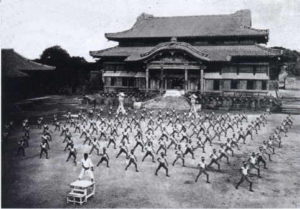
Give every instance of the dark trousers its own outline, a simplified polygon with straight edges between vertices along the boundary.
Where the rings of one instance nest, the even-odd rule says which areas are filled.
[[[194,159],[194,152],[189,148],[187,148],[184,154],[184,156],[189,153],[192,155],[192,159]]]
[[[114,145],[114,149],[116,149],[116,142],[113,140],[109,140],[109,142],[107,146],[108,149],[111,143],[115,144]]]
[[[158,171],[162,168],[164,168],[166,172],[166,176],[168,176],[168,170],[167,166],[163,163],[159,163],[159,165],[155,172],[155,175],[157,175]]]
[[[228,165],[229,163],[229,158],[225,153],[221,153],[221,155],[219,157],[220,161],[224,156],[227,160]]]
[[[201,168],[200,170],[199,168],[199,172],[195,180],[196,183],[203,172],[206,176],[207,180],[208,183],[209,181],[209,175],[206,171],[206,170]]]
[[[107,158],[105,157],[101,157],[98,163],[97,164],[98,167],[104,160],[106,163],[107,167],[109,167],[109,162]]]
[[[241,184],[245,181],[249,182],[250,186],[249,184],[249,190],[252,190],[252,186],[253,182],[251,181],[247,175],[242,175],[240,181],[237,183],[236,188],[237,188],[237,190],[240,185]]]
[[[93,145],[93,147],[91,149],[89,154],[91,154],[95,148],[97,151],[98,156],[99,155],[99,151],[100,151],[97,147]]]
[[[144,147],[142,143],[141,142],[137,142],[133,149],[134,151],[139,145],[142,149],[142,153],[144,151]]]
[[[178,159],[181,159],[183,167],[184,165],[185,167],[185,161],[183,157],[179,156],[178,155],[174,161],[173,161],[172,165],[174,166]]]
[[[157,155],[162,148],[163,152],[164,150],[165,156],[167,151],[166,148],[167,147],[165,147],[162,145],[161,144],[156,153]]]
[[[216,164],[218,166],[218,170],[220,170],[220,165],[216,159],[212,159],[210,163],[208,165],[209,168],[212,164]]]
[[[250,165],[250,169],[249,172],[252,168],[253,169],[257,170],[257,174],[259,178],[260,176],[260,170],[259,166],[257,166],[251,163]]]
[[[128,164],[125,169],[126,171],[130,165],[133,164],[134,164],[136,170],[138,173],[137,164],[133,159],[130,159]]]
[[[44,152],[46,156],[46,159],[48,159],[48,150],[43,148],[42,148],[40,152],[40,157],[41,159]]]
[[[20,153],[21,151],[22,153],[22,155],[25,156],[25,151],[24,147],[19,147],[17,151],[17,157]]]
[[[70,152],[66,161],[67,163],[71,157],[72,155],[73,158],[73,162],[76,164],[74,165],[78,164],[76,162],[76,154],[72,152]]]
[[[152,162],[155,162],[153,153],[149,151],[148,150],[142,160],[143,162],[147,156],[150,155],[152,158]]]
[[[74,131],[74,133],[76,133],[78,129],[78,133],[80,133],[80,128],[78,127],[76,127]]]
[[[116,157],[117,158],[118,158],[120,154],[125,153],[126,154],[126,158],[128,154],[126,150],[122,149],[121,148],[119,152]]]
[[[257,163],[258,167],[261,161],[264,165],[265,170],[266,168],[266,161],[262,158],[264,157],[260,156],[257,158]]]

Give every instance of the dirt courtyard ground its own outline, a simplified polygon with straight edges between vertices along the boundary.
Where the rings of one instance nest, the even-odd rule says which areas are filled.
[[[136,173],[132,166],[125,172],[126,161],[125,157],[115,158],[117,151],[110,147],[108,153],[111,159],[109,169],[102,164],[95,168],[96,195],[87,202],[83,207],[99,207],[103,208],[112,207],[134,208],[139,207],[155,208],[174,207],[178,208],[187,207],[300,207],[300,115],[294,115],[294,125],[290,130],[287,137],[283,137],[283,147],[276,150],[276,154],[272,156],[274,162],[268,162],[268,169],[261,172],[262,179],[252,176],[254,192],[248,192],[248,185],[245,181],[237,191],[234,187],[240,178],[239,170],[242,161],[248,158],[250,153],[258,148],[268,137],[287,115],[273,114],[268,117],[268,124],[255,136],[253,141],[249,140],[247,144],[241,146],[241,150],[236,152],[235,156],[230,158],[231,164],[227,165],[224,159],[221,163],[221,172],[214,170],[209,171],[211,184],[205,183],[205,176],[201,176],[198,182],[194,182],[198,171],[196,167],[201,155],[208,157],[211,152],[212,147],[208,146],[206,154],[197,149],[195,161],[187,154],[186,168],[177,163],[174,167],[170,165],[170,178],[166,177],[162,169],[157,176],[153,175],[158,164],[152,163],[149,157],[142,164],[141,159],[144,153],[138,147],[136,151],[140,173]],[[50,144],[51,148],[49,153],[50,159],[39,159],[41,129],[32,128],[30,143],[30,147],[26,149],[26,157],[16,156],[17,141],[23,133],[19,127],[6,142],[2,142],[2,207],[80,207],[66,203],[66,194],[70,191],[69,184],[77,179],[81,169],[80,165],[75,166],[71,161],[65,163],[68,153],[63,151],[65,144],[63,144],[58,132],[53,132],[53,140]],[[83,139],[79,139],[78,134],[73,135],[74,140],[80,160],[87,147],[82,145]],[[174,150],[168,151],[169,164],[175,157]],[[91,157],[95,165],[98,161],[99,157],[93,153]],[[256,118],[256,114],[247,115],[250,120]],[[213,147],[218,147],[218,141],[213,141]],[[55,127],[51,126],[49,130],[53,131]]]

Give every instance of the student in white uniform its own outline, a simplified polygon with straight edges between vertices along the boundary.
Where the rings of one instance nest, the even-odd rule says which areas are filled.
[[[82,167],[82,169],[78,178],[80,180],[83,178],[84,174],[90,175],[88,176],[90,177],[92,182],[94,181],[94,177],[93,170],[94,165],[93,164],[87,153],[84,153],[84,157],[81,161]]]

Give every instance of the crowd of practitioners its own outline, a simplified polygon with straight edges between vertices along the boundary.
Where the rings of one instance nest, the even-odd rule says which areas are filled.
[[[287,137],[288,130],[292,127],[293,123],[293,118],[289,114],[282,122],[279,127],[278,125],[273,132],[270,135],[268,139],[263,141],[261,146],[258,147],[258,151],[256,152],[252,152],[248,160],[242,162],[242,166],[240,169],[241,173],[241,177],[240,181],[236,184],[236,189],[246,180],[249,184],[249,191],[253,191],[252,187],[253,183],[249,178],[251,170],[256,170],[257,172],[257,177],[261,179],[260,163],[262,163],[264,169],[267,169],[267,161],[272,161],[272,160],[271,156],[275,154],[275,149],[277,148],[281,148],[282,140],[282,136]]]
[[[125,171],[132,167],[137,172],[142,171],[142,165],[145,160],[153,163],[153,172],[156,176],[163,168],[166,176],[170,177],[170,166],[186,166],[188,162],[196,162],[198,171],[195,179],[195,183],[203,173],[206,178],[206,182],[210,183],[209,173],[214,170],[222,171],[222,158],[226,159],[225,163],[230,164],[231,158],[235,156],[246,143],[250,143],[267,122],[268,113],[263,113],[258,115],[251,121],[245,113],[239,113],[233,114],[229,113],[179,112],[175,110],[153,111],[144,109],[138,110],[133,110],[129,113],[121,114],[116,114],[111,106],[107,111],[100,109],[90,109],[74,113],[68,112],[61,121],[56,114],[52,119],[47,121],[42,117],[29,123],[29,119],[24,119],[22,123],[23,134],[17,145],[17,155],[25,155],[25,150],[29,145],[31,129],[41,129],[39,157],[49,159],[52,140],[60,140],[65,147],[63,151],[67,152],[66,161],[72,160],[75,166],[79,163],[76,151],[85,145],[89,147],[89,152],[84,153],[83,159],[80,161],[81,171],[78,178],[82,179],[86,173],[94,181],[93,171],[95,167],[89,155],[99,156],[96,166],[104,163],[109,169],[112,158],[121,158],[126,160]],[[236,188],[245,180],[250,183],[250,191],[252,191],[252,182],[249,178],[251,169],[256,169],[259,177],[261,162],[266,169],[266,156],[271,162],[271,156],[275,151],[275,147],[281,147],[281,133],[287,134],[288,130],[293,124],[290,114],[267,140],[263,142],[257,153],[253,152],[248,160],[243,162],[241,169],[241,180],[237,183]],[[60,138],[54,138],[54,132],[59,133]],[[13,128],[14,124],[11,122],[6,128]],[[113,157],[113,148],[118,152]],[[138,152],[142,154],[141,158],[136,157]]]

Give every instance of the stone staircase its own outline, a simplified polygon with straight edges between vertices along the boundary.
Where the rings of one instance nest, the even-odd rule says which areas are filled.
[[[151,99],[145,102],[143,102],[142,106],[148,109],[172,109],[174,108],[176,110],[188,110],[190,109],[190,105],[186,98],[183,96],[167,96],[163,95],[165,96],[160,96],[153,99]]]
[[[300,114],[300,97],[282,97],[282,104],[281,109],[282,113],[284,113],[289,114],[287,113],[294,114]]]
[[[169,89],[167,91],[166,89],[165,95],[164,93],[163,97],[178,97],[183,96],[185,92],[184,91],[184,90]]]

